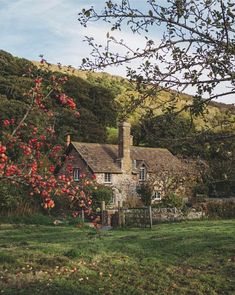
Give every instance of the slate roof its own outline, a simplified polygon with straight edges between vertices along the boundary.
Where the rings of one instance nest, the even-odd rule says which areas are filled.
[[[71,142],[71,145],[76,149],[88,166],[92,169],[94,173],[103,173],[107,172],[114,173],[122,173],[122,172],[117,162],[118,154],[118,145],[104,144],[93,143]],[[137,164],[140,163],[146,163],[147,168],[149,172],[168,171],[176,171],[178,172],[183,171],[187,172],[188,168],[181,160],[174,156],[171,152],[166,149],[162,148],[152,148],[131,146],[131,159],[136,160]]]

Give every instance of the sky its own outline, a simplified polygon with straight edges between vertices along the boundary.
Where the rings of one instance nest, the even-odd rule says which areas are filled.
[[[97,10],[101,10],[106,0],[9,0],[0,0],[0,49],[7,51],[13,55],[31,60],[40,60],[39,55],[43,54],[46,60],[51,63],[60,63],[64,65],[71,65],[77,69],[81,63],[82,58],[89,56],[91,50],[87,44],[83,42],[85,36],[95,37],[98,43],[104,43],[108,29],[106,23],[90,23],[87,28],[82,27],[78,21],[78,13],[84,8],[89,8],[93,5]],[[132,33],[124,30],[122,33],[118,33],[116,36],[125,40],[132,44],[133,48],[137,48],[140,43],[144,41],[144,37]],[[125,75],[125,67],[115,67],[104,70],[110,73],[123,76]],[[144,10],[145,0],[130,0]],[[219,100],[226,103],[235,103],[235,97],[226,97]],[[158,36],[156,31],[155,39],[156,41]]]

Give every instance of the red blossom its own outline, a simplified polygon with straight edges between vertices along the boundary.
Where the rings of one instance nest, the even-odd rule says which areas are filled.
[[[3,122],[3,125],[6,127],[10,125],[12,123],[7,119],[6,118]]]
[[[0,154],[7,152],[6,151],[6,146],[4,146],[0,145]]]
[[[77,212],[73,212],[72,215],[72,217],[75,218],[79,215],[79,212],[75,211]]]
[[[45,116],[45,122],[51,122],[43,132],[35,123],[31,124],[25,119],[19,121],[18,125],[14,118],[2,120],[2,125],[5,127],[11,126],[14,128],[5,128],[1,138],[2,144],[0,142],[0,177],[8,178],[10,182],[26,184],[31,190],[29,193],[30,196],[41,197],[44,209],[52,209],[55,205],[54,199],[58,196],[62,196],[71,200],[79,206],[86,209],[91,205],[91,201],[86,194],[84,187],[91,184],[91,180],[86,180],[84,174],[78,183],[73,181],[72,176],[68,176],[62,175],[58,177],[54,177],[55,165],[59,155],[62,153],[62,147],[59,145],[52,147],[49,139],[55,134],[54,125],[54,112],[46,108],[52,103],[49,100],[54,98],[52,94],[57,93],[56,98],[63,107],[67,107],[72,110],[74,115],[78,117],[80,115],[76,110],[76,104],[72,98],[61,92],[61,85],[67,81],[68,77],[57,77],[53,74],[49,80],[49,85],[43,85],[44,81],[42,77],[36,77],[34,81],[34,85],[26,94],[28,101],[32,101],[32,105],[27,112],[33,114],[34,111],[41,111],[43,116]],[[42,56],[41,64],[47,63]],[[8,130],[15,128],[13,132]],[[72,166],[69,171],[72,172]],[[44,93],[48,90],[48,94]]]
[[[40,77],[39,77],[34,80],[35,84],[40,86],[42,82],[42,78]]]
[[[51,165],[49,169],[50,172],[53,173],[54,173],[55,170],[55,166],[53,165]]]
[[[80,116],[80,112],[76,111],[78,112],[75,112],[74,116],[75,114],[75,117],[79,118]]]
[[[6,168],[5,175],[6,176],[8,176],[6,177],[14,175],[18,173],[18,169],[16,165],[10,165]]]

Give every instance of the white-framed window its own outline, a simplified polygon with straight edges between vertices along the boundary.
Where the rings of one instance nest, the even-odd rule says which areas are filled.
[[[143,165],[141,168],[140,166],[139,177],[139,181],[145,181],[146,179],[146,169]]]
[[[111,183],[112,181],[112,174],[110,173],[104,173],[104,182],[107,183]]]
[[[74,181],[79,181],[80,177],[80,169],[78,168],[74,168],[73,171],[73,177]]]
[[[154,201],[160,200],[159,201],[161,200],[161,196],[159,192],[158,191],[154,191],[152,198],[153,202]]]

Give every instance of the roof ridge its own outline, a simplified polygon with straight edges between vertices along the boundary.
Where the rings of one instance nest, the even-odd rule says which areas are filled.
[[[72,144],[76,144],[91,145],[99,145],[114,146],[118,147],[118,144],[101,143],[97,143],[83,142],[79,142],[71,141]],[[143,149],[158,150],[164,150],[170,152],[167,148],[155,147],[138,146],[133,146],[132,144],[131,148],[139,148]]]

